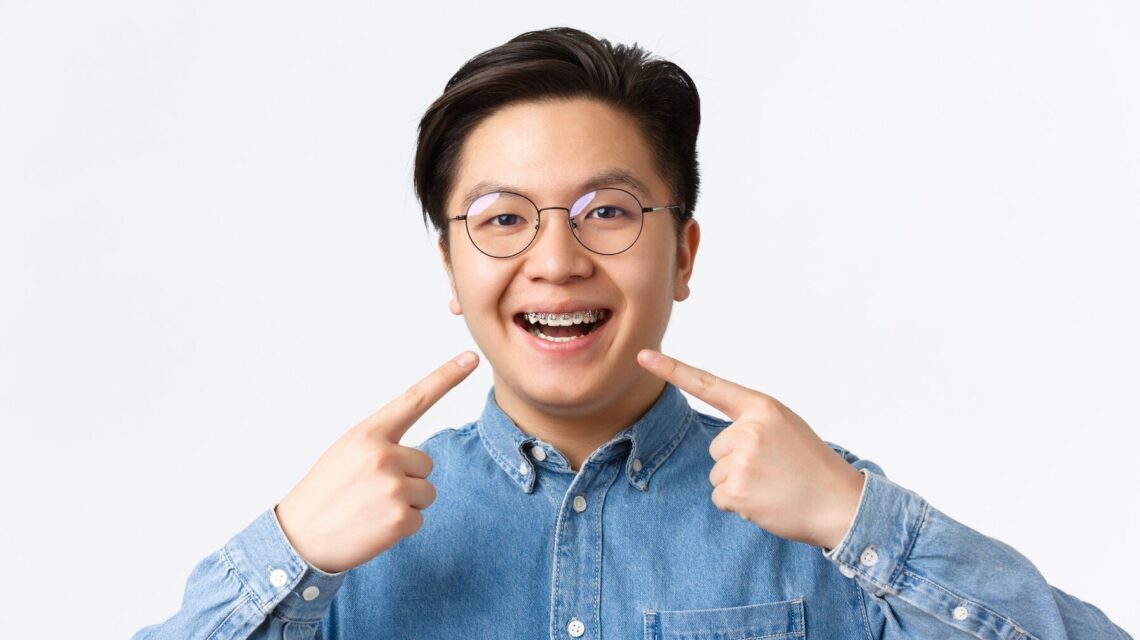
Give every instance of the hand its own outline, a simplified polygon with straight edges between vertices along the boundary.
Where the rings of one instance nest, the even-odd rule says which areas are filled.
[[[738,385],[649,349],[639,352],[638,361],[647,370],[723,412],[733,422],[710,442],[709,453],[716,462],[708,475],[713,487],[712,500],[720,510],[734,512],[778,536],[831,550],[839,544],[853,520],[862,492],[864,477],[818,437],[800,417],[771,396]]]
[[[286,536],[293,547],[306,561],[325,572],[336,573],[363,564],[402,539],[417,532],[423,524],[422,511],[435,500],[436,490],[426,479],[433,467],[432,459],[424,452],[397,443],[419,417],[474,370],[479,359],[474,353],[467,352],[445,364],[378,411],[346,432],[320,457],[312,468],[276,507],[276,515]]]

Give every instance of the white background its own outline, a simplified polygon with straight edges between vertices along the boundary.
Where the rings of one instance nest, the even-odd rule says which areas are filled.
[[[415,128],[424,109],[465,59],[524,30],[566,24],[618,41],[638,43],[681,64],[695,78],[703,98],[701,244],[690,300],[676,307],[665,351],[783,400],[827,439],[845,445],[946,513],[1023,551],[1055,586],[1096,604],[1132,634],[1140,633],[1138,597],[1140,511],[1135,482],[1140,375],[1140,6],[1133,2],[783,2],[727,11],[708,2],[438,3],[42,2],[0,0],[0,475],[4,637],[121,637],[175,613],[190,568],[286,493],[332,440],[452,354],[474,346],[461,320],[446,312],[447,284],[410,187]],[[491,381],[488,363],[437,406],[406,437],[407,444],[476,418]]]

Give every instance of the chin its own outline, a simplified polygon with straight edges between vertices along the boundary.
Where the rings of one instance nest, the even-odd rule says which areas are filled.
[[[579,377],[555,374],[520,376],[512,381],[505,381],[516,389],[516,394],[544,412],[565,417],[570,417],[592,413],[615,403],[626,390],[624,386],[618,385],[615,381],[604,378]],[[618,379],[629,379],[620,375]]]
[[[607,387],[599,382],[593,382],[579,378],[570,380],[568,376],[552,375],[520,380],[518,387],[523,394],[539,404],[570,409],[592,405],[602,400],[602,390]]]

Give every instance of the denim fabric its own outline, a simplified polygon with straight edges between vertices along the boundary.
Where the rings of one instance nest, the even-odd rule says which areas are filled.
[[[426,511],[423,529],[362,566],[340,574],[326,574],[308,565],[288,544],[271,508],[195,568],[188,582],[182,610],[164,624],[141,630],[135,638],[488,638],[742,640],[746,639],[967,638],[998,639],[1129,638],[1096,608],[1049,586],[1029,561],[1013,549],[948,518],[917,495],[890,482],[876,465],[831,445],[866,476],[857,515],[840,545],[829,551],[776,537],[734,514],[719,511],[710,500],[708,443],[729,423],[692,410],[679,390],[669,384],[649,412],[592,454],[576,473],[556,449],[521,432],[489,397],[479,421],[434,435],[419,447],[433,457],[438,500]]]

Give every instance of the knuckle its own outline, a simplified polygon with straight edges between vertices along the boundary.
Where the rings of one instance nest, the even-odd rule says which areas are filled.
[[[740,500],[747,495],[746,488],[738,476],[734,476],[727,479],[722,486],[723,486],[726,497],[735,502]]]
[[[740,429],[742,433],[746,434],[750,442],[756,444],[762,444],[768,437],[768,431],[764,424],[756,421],[740,423]]]
[[[719,379],[715,375],[703,370],[699,370],[697,374],[696,384],[703,390],[708,391],[715,387]]]
[[[756,426],[754,435],[755,441],[758,445],[771,445],[776,439],[776,433],[773,427],[766,424],[760,424]]]
[[[776,400],[770,396],[764,395],[759,395],[756,399],[754,405],[756,412],[761,416],[768,418],[776,417],[780,415],[782,405]]]
[[[420,384],[416,384],[409,388],[401,397],[401,402],[406,410],[416,413],[422,413],[427,409],[428,401],[428,397]]]
[[[434,462],[430,455],[420,450],[413,450],[415,453],[415,459],[422,465],[428,475],[434,468]]]
[[[403,498],[405,491],[404,483],[401,479],[391,478],[384,482],[381,486],[380,493],[387,499],[398,504],[403,502]]]
[[[402,530],[409,524],[410,518],[411,508],[406,506],[401,506],[393,510],[390,516],[392,525],[396,528]]]
[[[423,523],[423,518],[421,513],[416,509],[409,506],[399,509],[394,515],[394,524],[397,530],[401,532],[404,536],[414,533],[419,530]]]
[[[424,519],[421,511],[412,508],[409,518],[411,524],[410,533],[414,533],[421,529],[424,523]]]
[[[376,470],[385,471],[392,469],[396,463],[396,453],[393,447],[382,446],[375,449],[370,455],[372,465]]]
[[[711,495],[712,501],[717,508],[722,511],[726,511],[729,510],[729,506],[722,488],[718,486],[718,487],[714,489]]]

